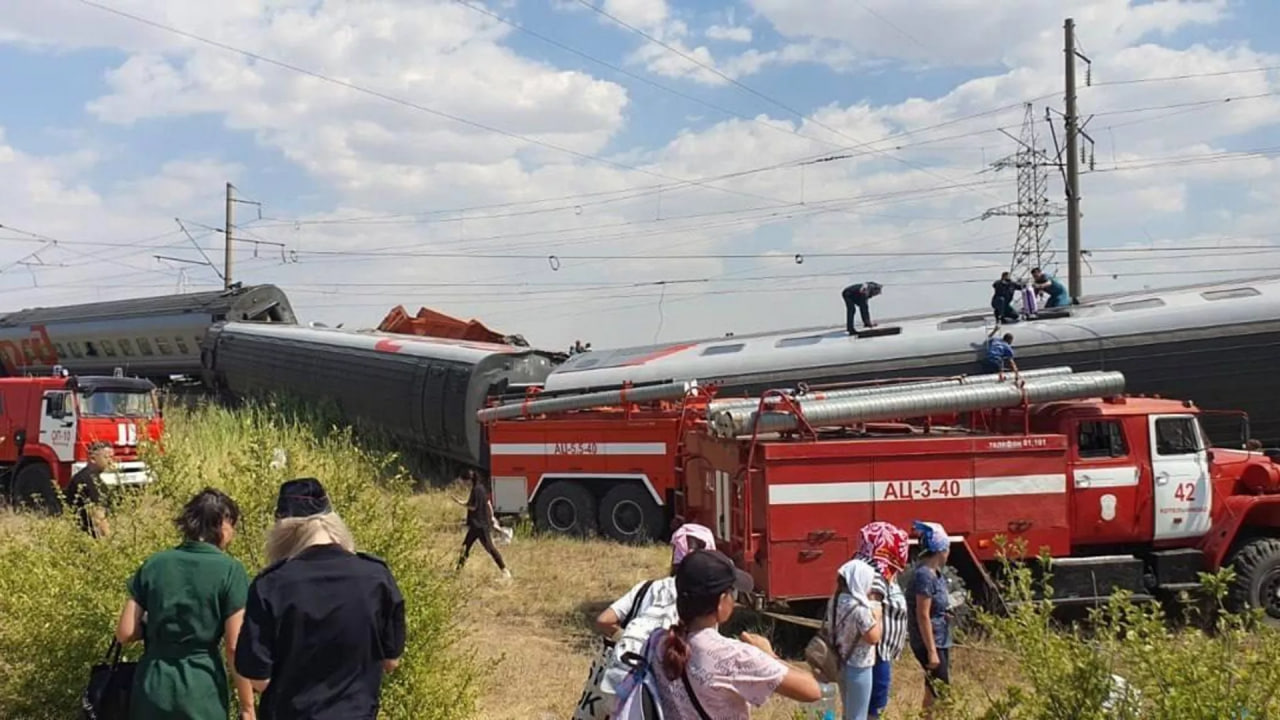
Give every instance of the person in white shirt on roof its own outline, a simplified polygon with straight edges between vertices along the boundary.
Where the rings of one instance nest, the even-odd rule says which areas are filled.
[[[631,667],[621,660],[625,653],[640,653],[653,630],[669,628],[678,621],[676,598],[675,573],[682,560],[691,552],[703,549],[712,550],[716,548],[714,535],[709,528],[698,524],[686,523],[674,531],[671,539],[672,553],[670,572],[668,576],[637,583],[624,595],[599,614],[596,620],[596,630],[615,644],[611,663],[600,683],[607,703],[612,703],[617,685],[625,678]]]

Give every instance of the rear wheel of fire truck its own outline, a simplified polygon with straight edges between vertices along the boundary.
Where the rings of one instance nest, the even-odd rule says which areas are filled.
[[[594,533],[597,526],[597,512],[596,499],[587,489],[573,481],[560,481],[550,485],[540,492],[535,502],[534,521],[536,529],[540,531],[579,536],[586,536]]]
[[[20,468],[10,487],[10,498],[13,506],[53,515],[61,511],[62,506],[61,499],[54,483],[52,473],[48,465],[42,462],[33,462]]]
[[[618,483],[606,493],[601,501],[599,511],[599,528],[608,538],[627,543],[642,543],[658,539],[662,534],[665,524],[664,513],[645,487],[636,482]]]
[[[1231,561],[1237,576],[1229,591],[1228,598],[1232,610],[1239,611],[1249,608],[1261,608],[1269,624],[1280,625],[1280,539],[1263,538],[1251,541],[1243,546],[1236,552]]]

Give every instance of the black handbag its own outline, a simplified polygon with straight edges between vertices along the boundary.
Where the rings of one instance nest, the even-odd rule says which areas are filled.
[[[89,682],[81,698],[82,713],[81,720],[128,720],[132,686],[137,662],[121,662],[122,646],[113,640],[102,662],[92,665]]]

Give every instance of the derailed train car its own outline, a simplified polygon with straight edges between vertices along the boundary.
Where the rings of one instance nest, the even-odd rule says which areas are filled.
[[[314,403],[327,403],[354,426],[382,433],[421,452],[427,471],[449,480],[461,466],[488,467],[488,458],[476,412],[493,395],[521,391],[524,386],[541,384],[552,368],[553,354],[507,345],[387,333],[229,322],[211,328],[202,347],[205,385],[237,399],[276,394]]]
[[[1187,398],[1207,409],[1244,410],[1250,415],[1253,436],[1271,446],[1280,446],[1280,375],[1275,369],[1280,341],[1280,276],[1096,298],[1040,319],[1010,324],[1000,330],[1014,335],[1020,369],[1068,365],[1078,371],[1115,370],[1125,373],[1130,393]],[[901,326],[900,334],[871,337],[849,337],[842,328],[773,332],[614,350],[600,350],[574,356],[549,375],[544,388],[551,393],[615,388],[625,382],[638,385],[695,379],[720,385],[721,395],[808,384],[975,373],[994,325],[991,311],[909,318],[888,323]],[[1209,417],[1206,424],[1219,442],[1239,444],[1239,420]]]
[[[200,376],[202,371],[200,346],[210,325],[228,320],[288,324],[297,323],[288,297],[275,285],[256,285],[219,291],[150,297],[23,310],[0,316],[0,354],[6,375],[47,374],[58,364],[79,375],[110,375],[119,367],[126,375],[145,377],[162,382],[173,376]]]

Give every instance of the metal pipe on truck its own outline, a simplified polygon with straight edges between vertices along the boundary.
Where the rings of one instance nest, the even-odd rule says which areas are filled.
[[[696,382],[677,382],[666,384],[557,397],[540,400],[521,401],[480,409],[477,413],[477,419],[482,422],[542,414],[634,403],[681,399],[686,396],[690,389],[696,387]]]
[[[912,390],[869,397],[857,397],[798,402],[806,422],[816,427],[927,416],[937,414],[1016,407],[1025,401],[1032,404],[1081,398],[1114,396],[1124,392],[1125,376],[1118,372],[1088,372],[1060,377],[1044,377],[1027,380],[1021,387],[1013,383],[986,384]],[[800,427],[800,419],[791,412],[766,410],[761,414],[750,408],[737,408],[715,413],[708,418],[708,425],[714,434],[725,437],[792,431]]]
[[[858,387],[827,391],[818,391],[797,395],[794,390],[789,393],[797,400],[808,402],[856,397],[867,397],[919,390],[1011,382],[1016,378],[1012,373],[999,374],[994,373],[968,376],[958,376],[941,380],[930,380]],[[725,410],[744,408],[756,409],[759,405],[759,398],[725,398],[709,402],[708,417]],[[1073,371],[1069,366],[1020,371],[1018,377],[1024,380],[1071,375]],[[766,404],[773,404],[779,401],[776,397],[766,398]]]

